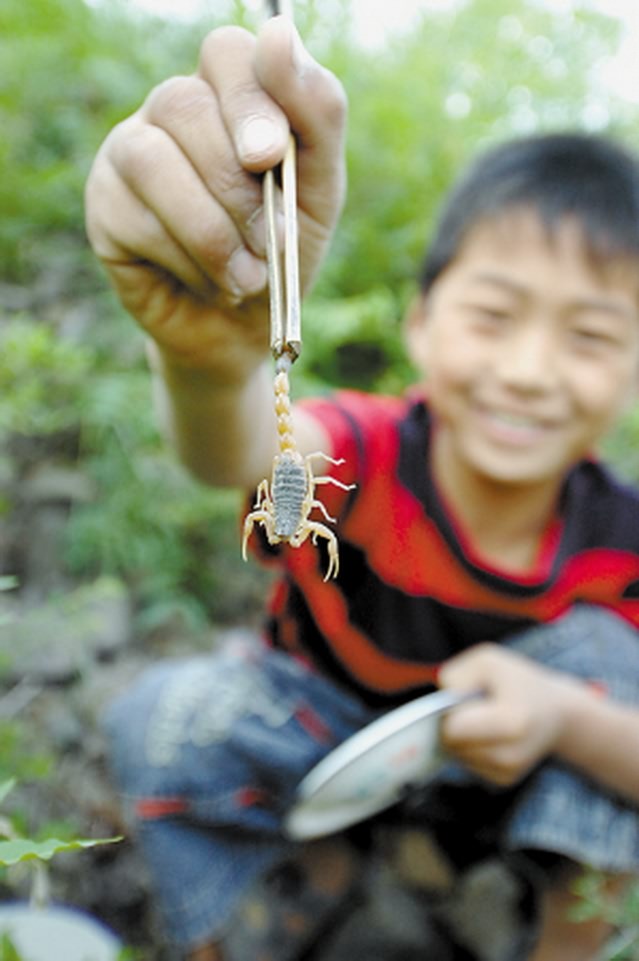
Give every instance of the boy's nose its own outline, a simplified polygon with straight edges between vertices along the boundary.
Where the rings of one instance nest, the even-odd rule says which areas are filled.
[[[514,331],[505,344],[500,357],[498,373],[503,383],[511,388],[529,393],[543,392],[551,388],[556,379],[559,356],[558,345],[550,330],[544,327],[532,325],[526,325]]]

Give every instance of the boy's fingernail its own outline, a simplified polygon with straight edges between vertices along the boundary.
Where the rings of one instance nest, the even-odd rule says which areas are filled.
[[[244,296],[256,293],[265,287],[267,279],[267,271],[265,263],[252,255],[245,248],[239,248],[232,254],[227,266],[227,272],[230,284],[234,293],[240,296]]]
[[[266,116],[255,116],[248,119],[240,129],[238,135],[238,147],[243,160],[258,160],[272,149],[277,140],[277,131],[274,122]]]

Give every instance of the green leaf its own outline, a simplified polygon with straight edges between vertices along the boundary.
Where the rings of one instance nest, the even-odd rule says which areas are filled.
[[[0,936],[0,961],[23,961],[22,957],[15,946],[8,934],[4,933]]]
[[[16,783],[16,779],[12,778],[0,783],[0,803],[2,803],[14,787]]]
[[[112,837],[114,838],[92,840],[82,839],[77,839],[70,841],[63,841],[53,838],[38,842],[26,839],[22,839],[0,842],[0,865],[7,866],[34,859],[49,860],[56,854],[62,852],[91,848],[98,845],[114,843],[120,841],[122,837]]]

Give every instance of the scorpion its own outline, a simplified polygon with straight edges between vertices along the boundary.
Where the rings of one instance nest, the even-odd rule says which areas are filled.
[[[258,486],[253,510],[246,516],[243,529],[242,556],[247,560],[246,547],[256,522],[264,527],[269,545],[285,542],[297,548],[310,536],[314,545],[321,536],[327,543],[329,561],[324,581],[337,576],[339,569],[338,545],[336,536],[325,524],[310,519],[311,510],[318,507],[327,521],[334,523],[336,519],[329,515],[323,503],[314,497],[316,485],[330,483],[347,491],[355,488],[356,484],[346,484],[330,476],[314,476],[311,464],[314,459],[322,458],[334,465],[344,464],[344,458],[336,459],[320,451],[303,456],[297,448],[292,430],[289,379],[285,369],[280,369],[274,378],[275,407],[279,450],[274,459],[271,480],[263,479]]]

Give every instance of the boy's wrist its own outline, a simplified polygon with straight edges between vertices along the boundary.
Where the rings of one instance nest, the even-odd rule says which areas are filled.
[[[563,687],[560,711],[560,719],[554,753],[564,761],[582,766],[582,762],[588,751],[588,746],[598,713],[606,709],[601,690],[593,684],[571,678],[561,682]]]
[[[263,357],[254,352],[241,352],[237,350],[220,350],[216,357],[195,358],[190,354],[179,354],[164,347],[150,337],[147,337],[146,350],[148,362],[153,373],[161,378],[169,390],[173,389],[208,392],[214,390],[241,389],[266,360],[266,353]]]

